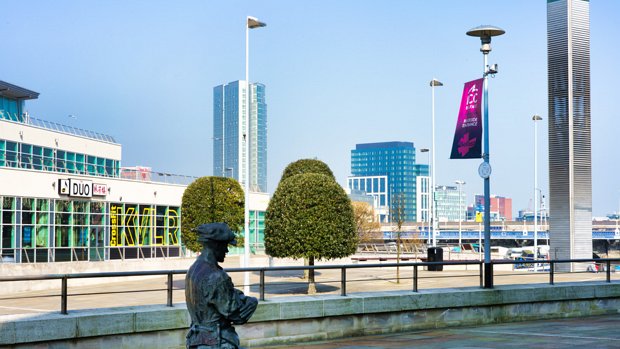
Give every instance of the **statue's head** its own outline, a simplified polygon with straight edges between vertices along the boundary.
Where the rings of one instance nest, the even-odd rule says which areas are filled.
[[[198,236],[197,241],[202,244],[203,248],[212,250],[218,262],[223,262],[226,254],[228,251],[228,244],[236,246],[237,242],[235,239],[235,235],[230,229],[226,223],[211,223],[207,224],[202,224],[193,230],[196,231]]]

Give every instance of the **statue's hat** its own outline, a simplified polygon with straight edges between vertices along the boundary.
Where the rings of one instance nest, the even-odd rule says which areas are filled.
[[[237,243],[235,235],[230,229],[226,223],[210,223],[206,224],[202,224],[192,230],[196,232],[198,236],[197,241],[201,243],[205,243],[211,241],[225,242],[231,245],[236,246]]]

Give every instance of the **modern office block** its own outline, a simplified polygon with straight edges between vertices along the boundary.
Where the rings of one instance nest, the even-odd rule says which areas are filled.
[[[357,144],[355,149],[351,151],[351,171],[352,175],[349,179],[349,188],[356,190],[361,190],[377,194],[379,205],[389,207],[390,222],[395,222],[399,218],[406,222],[413,222],[418,220],[416,209],[418,204],[416,197],[417,185],[417,176],[428,176],[428,165],[416,165],[416,156],[414,144],[410,142],[382,142],[378,143]]]
[[[549,218],[551,253],[553,258],[565,259],[572,258],[592,258],[592,191],[591,166],[590,71],[589,0],[547,0],[548,59],[549,167],[550,214]]]
[[[437,218],[439,222],[453,222],[464,221],[466,218],[466,193],[459,190],[457,186],[445,186],[439,185],[435,187],[435,196],[437,211]]]
[[[213,91],[213,172],[214,176],[231,177],[237,179],[243,187],[246,179],[246,136],[246,114],[247,102],[246,98],[247,86],[246,81],[240,80],[223,85],[216,86]],[[254,192],[267,192],[267,106],[265,102],[265,85],[253,82],[250,86],[250,130],[248,139],[250,147],[250,190]]]

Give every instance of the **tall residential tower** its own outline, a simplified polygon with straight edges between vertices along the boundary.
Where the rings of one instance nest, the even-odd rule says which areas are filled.
[[[549,230],[551,248],[551,257],[560,259],[592,257],[592,202],[590,92],[590,57],[589,0],[547,0],[548,62],[549,166],[550,205]]]
[[[246,176],[245,165],[245,130],[246,108],[247,104],[246,97],[247,84],[243,79],[223,85],[215,86],[213,93],[213,172],[214,176],[231,177],[237,179],[243,186]],[[250,190],[254,192],[267,192],[267,106],[265,102],[265,85],[253,82],[250,86],[250,130],[249,134],[250,156]]]

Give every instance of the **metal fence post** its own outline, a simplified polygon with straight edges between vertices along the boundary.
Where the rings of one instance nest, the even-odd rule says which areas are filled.
[[[606,280],[609,284],[611,281],[611,261],[607,260],[606,263]]]
[[[347,295],[346,286],[346,267],[342,267],[344,268],[341,268],[341,296],[345,296]]]
[[[67,309],[67,299],[68,295],[67,288],[67,277],[63,276],[61,280],[61,314],[65,314],[64,315],[68,314]]]
[[[167,274],[167,278],[168,282],[167,287],[167,305],[168,307],[172,307],[173,305],[173,275],[171,272]]]
[[[259,289],[260,295],[260,299],[261,301],[265,301],[265,270],[261,268],[260,273]]]
[[[554,262],[552,261],[550,261],[550,276],[549,274],[550,280],[550,285],[553,285],[554,283]]]
[[[413,283],[413,292],[418,292],[418,265],[414,265]]]

